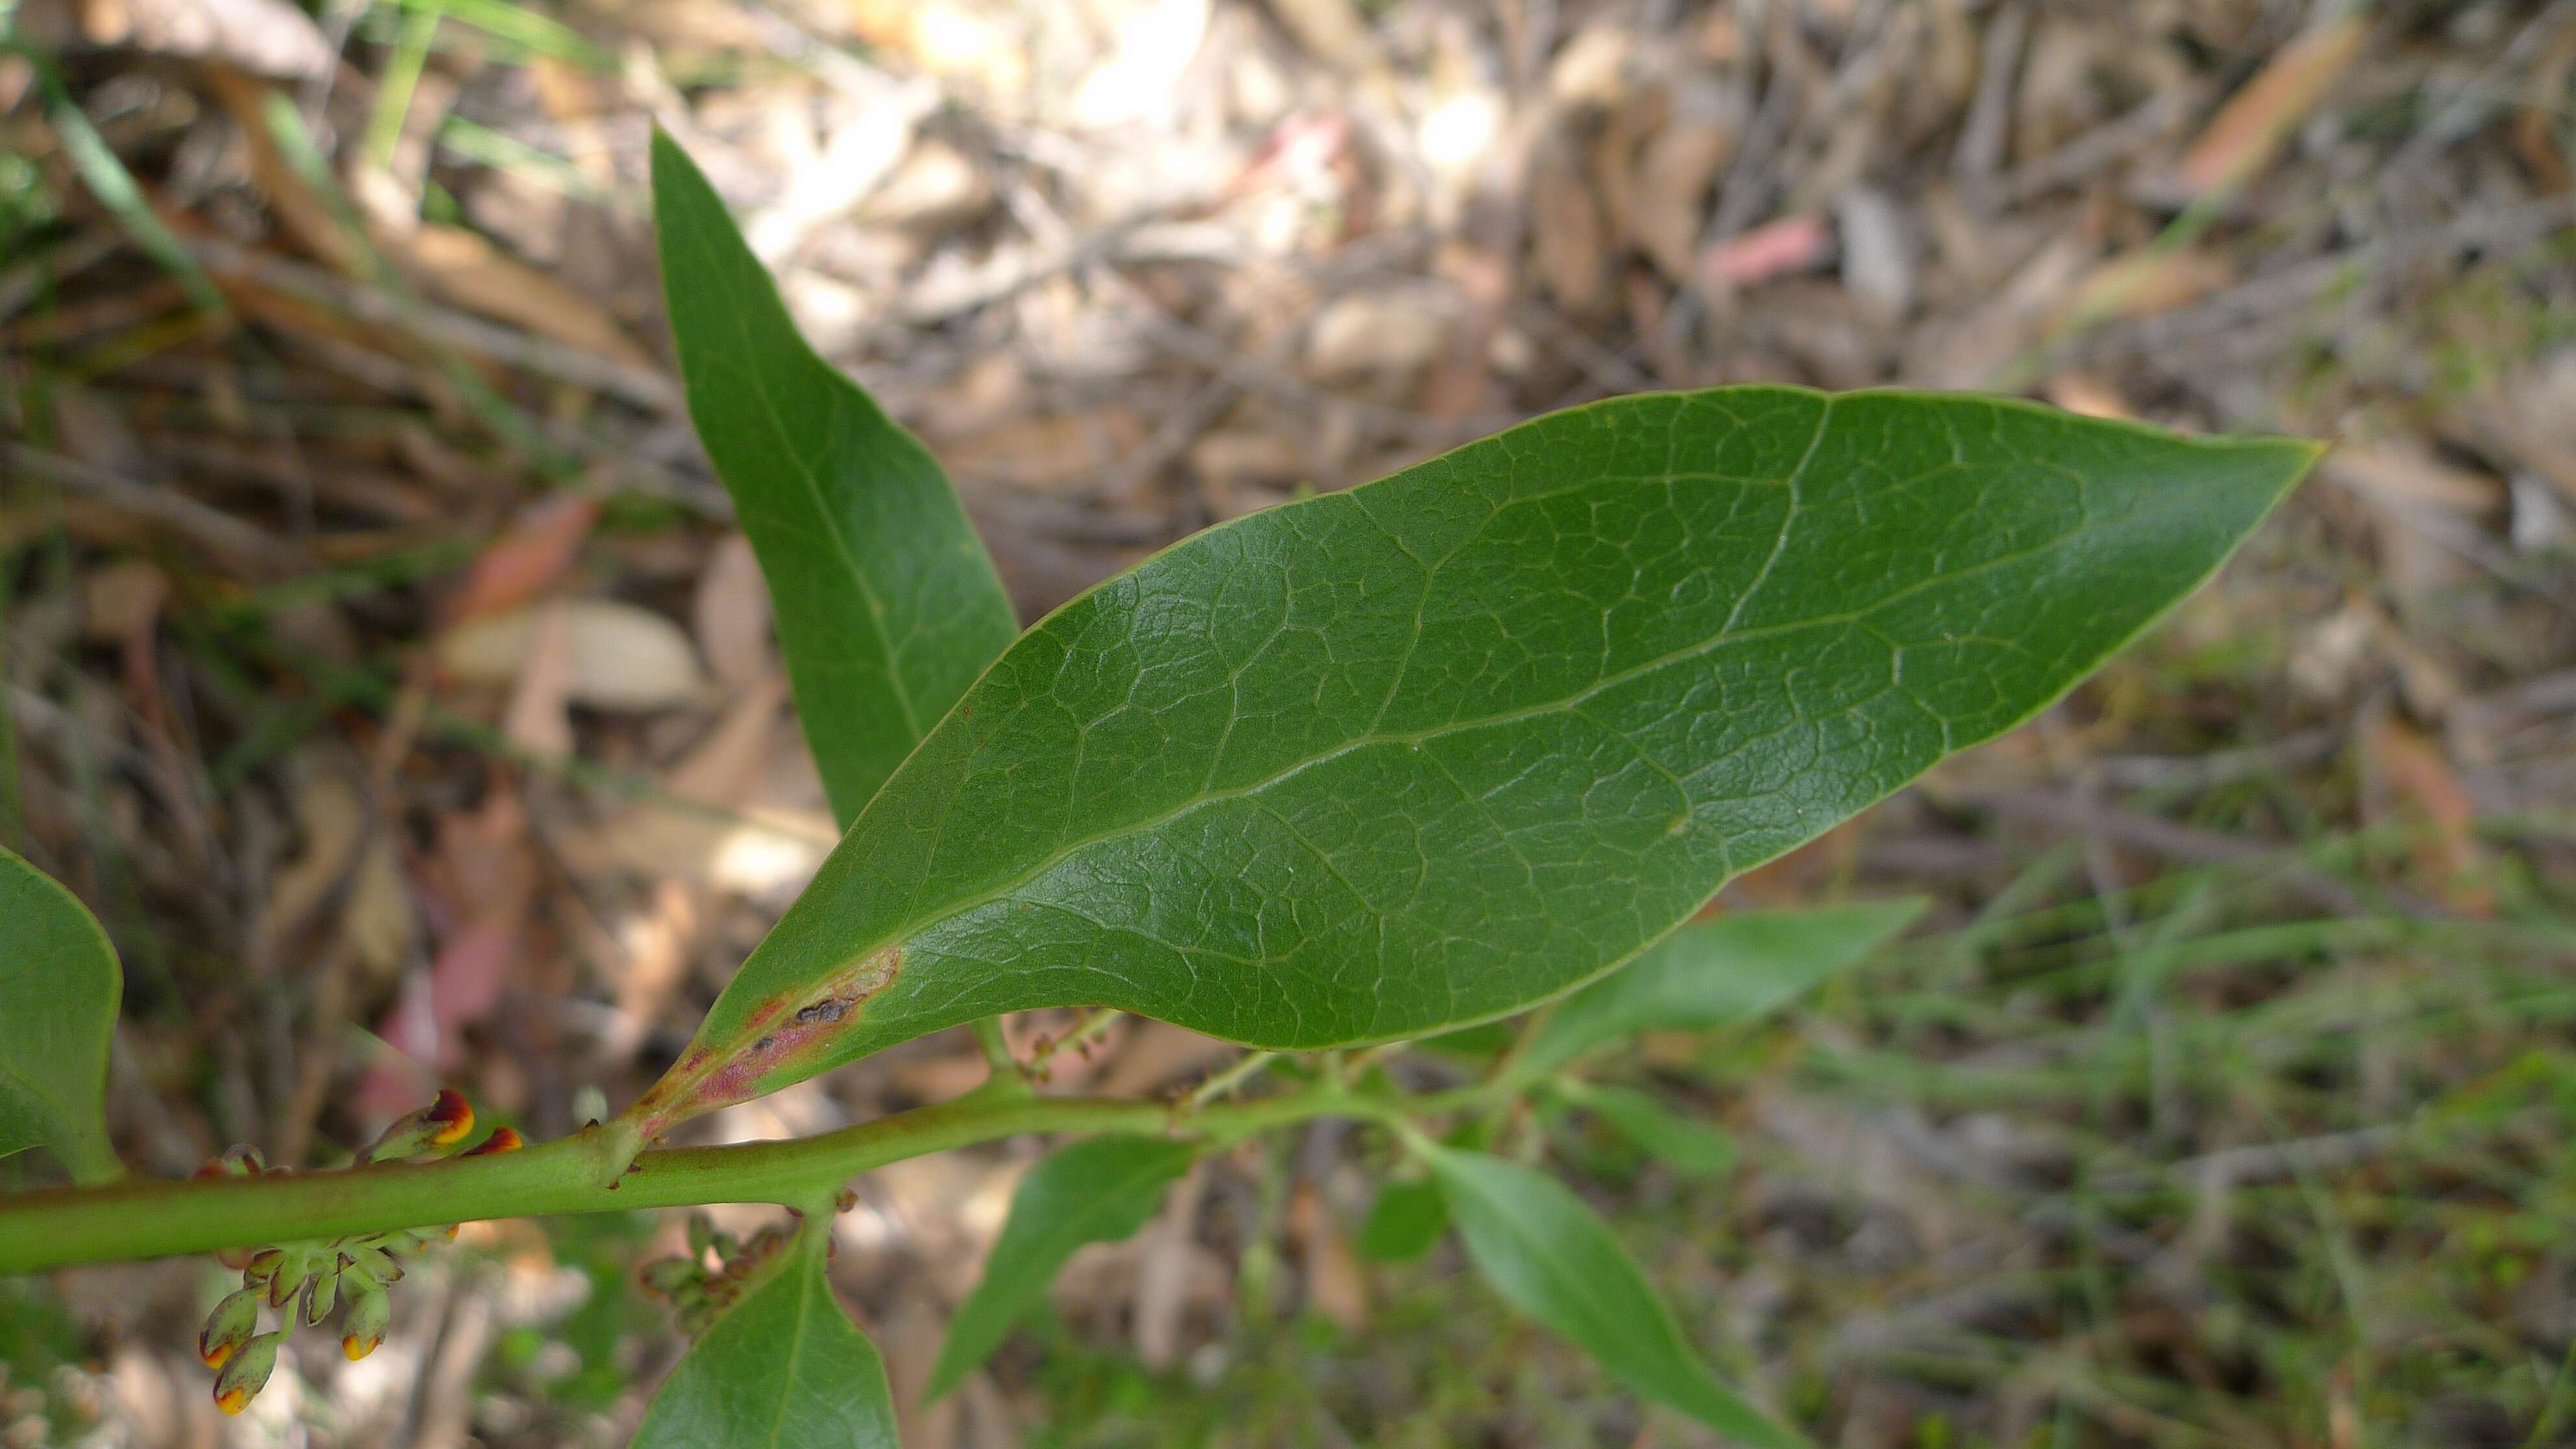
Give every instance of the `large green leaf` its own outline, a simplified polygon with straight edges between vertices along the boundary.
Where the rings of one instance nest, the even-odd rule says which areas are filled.
[[[1853,964],[1903,930],[1920,914],[1925,901],[1911,899],[1808,910],[1734,913],[1684,927],[1629,964],[1570,996],[1539,1022],[1530,1043],[1512,1067],[1523,1080],[1550,1071],[1593,1047],[1646,1029],[1704,1029],[1755,1019],[1776,1009]]]
[[[2285,441],[2197,441],[1991,398],[1754,387],[1615,399],[1547,416],[1367,486],[1275,508],[1192,537],[1070,603],[1015,642],[887,783],[712,1009],[691,1049],[633,1115],[645,1131],[924,1033],[995,1012],[1078,1002],[1114,1006],[1265,1048],[1307,1049],[1413,1036],[1514,1011],[1608,971],[1660,937],[1735,873],[1780,854],[1898,787],[1938,759],[2028,719],[2206,578],[2313,460],[2312,447]]]
[[[1169,1183],[1185,1172],[1199,1150],[1192,1143],[1133,1137],[1104,1137],[1076,1143],[1043,1160],[1017,1186],[1003,1230],[987,1259],[983,1277],[953,1318],[925,1394],[934,1398],[952,1388],[997,1348],[1015,1323],[1044,1299],[1058,1270],[1076,1249],[1091,1243],[1124,1240],[1153,1216]]]
[[[706,180],[675,142],[657,132],[651,152],[655,207],[668,310],[690,413],[710,459],[729,491],[772,593],[778,631],[799,713],[836,812],[845,826],[1017,632],[1016,616],[944,473],[920,443],[802,339],[773,285]]]
[[[1503,1298],[1541,1324],[1581,1347],[1640,1395],[1686,1413],[1724,1435],[1759,1446],[1799,1446],[1806,1442],[1717,1380],[1688,1345],[1668,1308],[1603,1222],[1566,1187],[1546,1175],[1486,1154],[1421,1144],[1474,1264]]]
[[[95,919],[67,890],[5,847],[0,847],[0,1157],[37,1145],[50,1149],[77,1181],[85,1185],[112,1180],[121,1172],[102,1116],[108,1055],[121,995],[121,972],[112,947]]]
[[[766,1275],[693,1346],[660,1387],[632,1443],[638,1449],[899,1449],[896,1420],[880,1354],[838,1306],[825,1272],[828,1218],[814,1217],[777,1261],[760,1270]]]

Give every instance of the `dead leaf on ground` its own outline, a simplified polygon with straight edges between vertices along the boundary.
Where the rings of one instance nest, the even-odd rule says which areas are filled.
[[[400,848],[391,835],[379,833],[368,842],[351,882],[343,925],[359,962],[379,980],[401,969],[408,956],[417,926]]]
[[[687,976],[687,968],[697,943],[704,914],[694,887],[679,879],[657,881],[647,904],[617,925],[612,942],[615,955],[606,964],[615,992],[613,1015],[598,1044],[601,1060],[621,1064],[639,1048]]]
[[[2524,85],[2524,101],[2515,112],[2511,130],[2515,145],[2539,190],[2545,194],[2562,194],[2576,185],[2576,172],[2572,172],[2557,130],[2564,113],[2571,73],[2576,73],[2576,25],[2560,21],[2557,32],[2531,68]]]
[[[1605,232],[1598,204],[1583,179],[1579,160],[1568,141],[1552,134],[1534,145],[1527,185],[1534,256],[1542,282],[1561,308],[1577,316],[1591,315],[1606,306],[1610,297]]]
[[[2425,449],[2401,443],[2373,445],[2347,443],[2336,447],[2324,464],[2331,474],[2361,491],[2396,504],[2440,508],[2483,519],[2500,516],[2505,506],[2505,485],[2501,480],[2442,462]]]
[[[283,771],[291,791],[289,802],[301,839],[295,856],[268,881],[268,896],[262,917],[262,933],[272,941],[280,940],[303,927],[328,894],[351,868],[351,859],[366,829],[367,817],[362,796],[345,773],[316,752],[306,751],[290,756]]]
[[[1288,1225],[1298,1247],[1304,1273],[1306,1306],[1353,1334],[1365,1332],[1370,1314],[1366,1279],[1347,1235],[1313,1180],[1301,1180],[1291,1194]]]
[[[1194,1242],[1198,1211],[1210,1171],[1203,1158],[1169,1189],[1160,1214],[1137,1235],[1139,1258],[1135,1287],[1134,1340],[1138,1357],[1149,1369],[1166,1369],[1178,1360],[1184,1311],[1189,1304],[1193,1262],[1205,1251]]]
[[[2080,416],[2120,421],[2137,421],[2137,414],[2115,385],[2094,373],[2070,372],[2056,375],[2045,383],[2043,390],[2050,403]]]
[[[2285,138],[2325,99],[2334,81],[2359,54],[2371,27],[2366,19],[2351,13],[2332,13],[2276,53],[2257,75],[2225,102],[2197,138],[2165,175],[2150,180],[2143,189],[2155,199],[2179,204],[2246,183],[2271,163]]]
[[[1450,330],[1458,319],[1457,301],[1442,291],[1416,286],[1355,293],[1335,300],[1315,319],[1307,344],[1306,366],[1311,375],[1328,380],[1352,380],[1370,376],[1396,377],[1425,368],[1445,353]]]
[[[1710,246],[1700,259],[1697,276],[1703,281],[1727,288],[1745,288],[1795,272],[1809,270],[1822,264],[1831,252],[1833,240],[1829,222],[1818,214],[1788,216]]]
[[[1133,10],[1118,28],[1108,55],[1076,84],[1069,101],[1069,118],[1078,126],[1103,127],[1146,117],[1171,105],[1180,82],[1207,33],[1211,0],[1154,0]]]
[[[634,605],[604,599],[575,599],[548,606],[559,611],[571,667],[566,696],[574,703],[605,711],[636,713],[658,711],[705,701],[710,684],[684,631],[665,617]],[[538,610],[524,608],[467,622],[443,633],[435,647],[435,660],[448,677],[461,683],[487,685],[513,683],[520,677],[537,642]]]
[[[2448,906],[2467,915],[2491,916],[2497,907],[2493,887],[2485,879],[2483,855],[2476,838],[2476,809],[2455,768],[2429,739],[2384,711],[2366,726],[2363,736],[2364,756],[2378,784],[2421,819],[2409,842],[2419,869]]]
[[[600,498],[590,493],[564,493],[523,510],[477,558],[447,610],[451,623],[460,623],[508,611],[541,596],[561,580],[599,516]]]
[[[502,732],[512,742],[541,756],[568,756],[574,751],[575,737],[569,713],[573,669],[570,636],[560,604],[538,606],[531,644],[519,672],[503,717]]]
[[[909,59],[934,76],[974,81],[996,96],[1018,93],[1029,81],[1029,60],[1020,35],[1015,32],[1013,9],[991,0],[847,0],[853,36],[881,50]]]
[[[82,631],[93,643],[125,643],[152,630],[170,594],[170,582],[160,568],[145,560],[126,559],[91,571],[82,579]]]
[[[287,0],[94,0],[82,7],[85,37],[97,45],[130,45],[152,53],[228,63],[255,74],[281,79],[307,80],[328,74],[338,61],[334,48],[310,16]]]
[[[755,553],[744,534],[738,532],[726,534],[711,550],[692,602],[692,620],[699,647],[721,684],[737,692],[751,685],[770,669],[769,652],[771,600]]]
[[[1673,88],[1667,122],[1640,150],[1631,184],[1630,240],[1672,281],[1690,281],[1708,218],[1710,190],[1736,149],[1746,115],[1742,89],[1714,81],[1693,81]]]
[[[1271,0],[1270,9],[1301,45],[1321,59],[1349,70],[1365,67],[1377,57],[1377,50],[1366,20],[1352,0]]]
[[[584,839],[584,851],[621,870],[650,878],[679,878],[765,900],[794,889],[812,874],[839,834],[828,811],[773,804],[762,797],[784,726],[778,715],[787,695],[784,677],[772,670],[739,694],[704,740],[661,778],[661,785],[675,800],[638,803],[620,810]]]
[[[2064,308],[2070,325],[2152,316],[2184,307],[2226,287],[2237,279],[2234,264],[2222,253],[2206,246],[2163,249],[2149,247],[2104,261],[2076,285]]]
[[[416,275],[429,292],[454,306],[522,328],[565,345],[633,367],[658,370],[653,358],[593,301],[546,273],[506,255],[480,234],[460,227],[425,222],[405,235],[379,234],[375,239],[391,260]]]
[[[325,201],[306,185],[299,171],[285,159],[272,130],[266,105],[275,88],[260,80],[224,65],[205,66],[204,76],[245,142],[253,186],[280,226],[309,255],[345,272],[358,273],[364,262],[361,247]]]
[[[952,475],[962,480],[1036,490],[1077,489],[1082,485],[1100,483],[1143,446],[1149,430],[1141,415],[1125,407],[1112,406],[1081,412],[1051,413],[986,428],[942,445],[940,457]]]
[[[899,166],[858,206],[853,218],[867,224],[935,230],[965,221],[989,208],[994,198],[993,186],[981,167],[951,143],[933,136],[919,139]]]

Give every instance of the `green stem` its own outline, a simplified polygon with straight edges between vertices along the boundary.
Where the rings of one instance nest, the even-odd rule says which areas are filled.
[[[1009,1045],[1001,1015],[976,1018],[971,1024],[971,1029],[995,1079],[1021,1076],[1020,1066]]]
[[[1187,1101],[1193,1107],[1201,1106],[1225,1094],[1268,1066],[1276,1058],[1276,1053],[1264,1051],[1248,1052],[1205,1082],[1191,1094]],[[1342,1085],[1336,1080],[1335,1087]]]
[[[847,1178],[894,1161],[1027,1133],[1104,1132],[1143,1135],[1189,1133],[1223,1146],[1270,1127],[1332,1114],[1390,1123],[1471,1106],[1483,1095],[1474,1088],[1405,1099],[1353,1096],[1330,1090],[1300,1092],[1186,1113],[1164,1103],[1123,1099],[1047,1098],[984,1091],[810,1138],[634,1153],[634,1140],[611,1125],[515,1153],[314,1173],[274,1173],[248,1178],[124,1182],[103,1188],[54,1190],[0,1198],[0,1273],[25,1272],[84,1262],[158,1257],[482,1219],[627,1210],[728,1202],[810,1203],[826,1200]],[[611,1182],[619,1164],[632,1157],[632,1167]]]

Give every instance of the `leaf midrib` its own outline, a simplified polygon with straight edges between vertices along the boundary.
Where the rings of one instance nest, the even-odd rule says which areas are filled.
[[[1530,1246],[1533,1260],[1551,1265],[1557,1277],[1574,1286],[1586,1312],[1594,1322],[1626,1338],[1624,1316],[1599,1297],[1599,1286],[1589,1274],[1582,1272],[1572,1260],[1556,1252],[1553,1240],[1535,1224],[1525,1221],[1500,1195],[1484,1191],[1473,1168],[1454,1172],[1478,1187],[1491,1215],[1500,1220],[1510,1235]],[[1657,1299],[1655,1312],[1650,1315],[1667,1333],[1649,1336],[1665,1340],[1651,1345],[1631,1340],[1635,1346],[1657,1348],[1669,1356],[1678,1350],[1678,1328]]]
[[[830,539],[833,555],[867,605],[867,631],[876,641],[884,661],[884,671],[902,715],[907,738],[915,745],[926,735],[901,667],[897,647],[885,627],[885,608],[858,562],[837,514],[830,506],[818,474],[797,445],[769,389],[767,369],[749,368],[750,388],[768,425],[804,483]],[[828,405],[837,418],[849,402],[839,389],[850,385],[798,333],[790,316],[791,348],[804,354],[804,361],[830,374],[827,385]],[[745,354],[756,355],[758,349],[750,328],[749,309],[732,306],[733,328]],[[742,297],[730,269],[719,264],[709,267],[731,302]],[[712,245],[701,241],[701,252],[714,262]],[[781,311],[785,311],[783,298],[777,298]]]
[[[1865,625],[1866,619],[1922,590],[2030,559],[2063,545],[2073,534],[2057,534],[2042,543],[1905,585],[1864,607],[1716,635],[1605,676],[1569,696],[1420,731],[1364,733],[1291,763],[1258,780],[1225,790],[1203,791],[1162,813],[1062,844],[1040,861],[985,891],[914,912],[847,957],[857,959],[892,942],[908,940],[927,927],[1009,897],[1075,855],[1107,842],[1151,832],[1206,806],[1257,796],[1307,771],[1360,750],[1387,744],[1420,744],[1479,729],[1502,726],[1577,709],[1602,694],[1645,675],[1715,649],[1788,633],[1843,624]],[[2089,526],[2113,526],[2139,517],[2134,513]],[[1943,720],[1944,743],[1948,742],[1950,722]]]

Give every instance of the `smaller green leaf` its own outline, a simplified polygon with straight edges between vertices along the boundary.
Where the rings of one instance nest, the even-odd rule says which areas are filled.
[[[1512,1070],[1516,1080],[1543,1075],[1598,1045],[1647,1029],[1705,1029],[1752,1019],[1777,1009],[1856,962],[1907,927],[1924,909],[1922,898],[1809,910],[1732,914],[1682,928],[1623,968],[1569,996],[1537,1026],[1537,1033]]]
[[[1724,1130],[1676,1113],[1648,1093],[1620,1087],[1583,1083],[1561,1087],[1558,1094],[1605,1122],[1641,1150],[1661,1160],[1683,1175],[1704,1180],[1722,1180],[1731,1170],[1738,1154],[1733,1137]]]
[[[1576,1195],[1552,1178],[1496,1157],[1416,1142],[1436,1175],[1472,1260],[1504,1300],[1588,1352],[1636,1393],[1685,1413],[1724,1435],[1767,1449],[1803,1449],[1807,1442],[1717,1380],[1685,1341],[1675,1318],[1607,1227]]]
[[[1437,1181],[1427,1178],[1417,1181],[1392,1181],[1382,1187],[1359,1231],[1354,1247],[1362,1257],[1381,1262],[1410,1261],[1428,1252],[1446,1230],[1450,1218]]]
[[[5,847],[0,847],[0,1158],[36,1145],[50,1149],[79,1184],[94,1186],[121,1174],[103,1117],[109,1045],[119,1008],[123,978],[114,950],[96,920],[70,892]]]
[[[1194,1144],[1147,1138],[1106,1137],[1075,1143],[1038,1164],[1018,1185],[1002,1232],[986,1262],[984,1276],[954,1317],[924,1395],[929,1400],[944,1394],[993,1352],[1012,1327],[1044,1298],[1057,1271],[1076,1249],[1090,1243],[1122,1240],[1136,1232],[1156,1211],[1166,1186],[1186,1171],[1199,1150]]]
[[[650,157],[668,314],[689,410],[707,454],[733,499],[774,601],[774,617],[799,715],[836,815],[846,828],[892,772],[1019,632],[1015,612],[948,479],[922,444],[803,339],[773,284],[708,182],[678,144],[656,131]]]
[[[632,1443],[634,1449],[729,1449],[756,1445],[771,1449],[899,1449],[896,1420],[884,1366],[876,1349],[839,1307],[825,1272],[829,1219],[812,1215],[792,1246],[759,1271],[765,1276],[694,1345],[658,1391]]]

